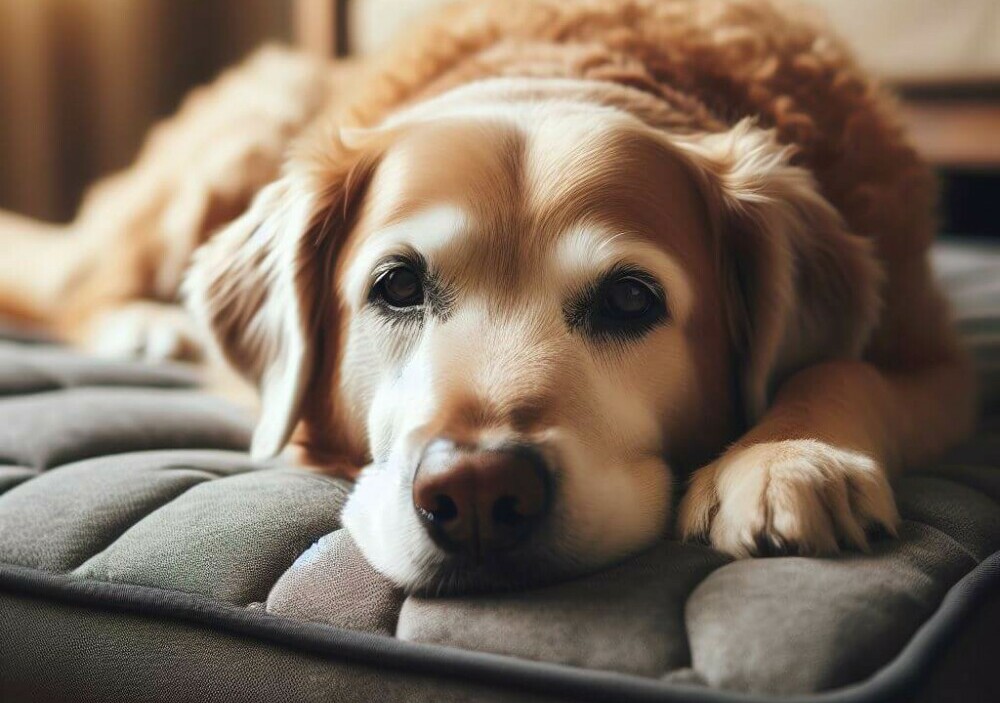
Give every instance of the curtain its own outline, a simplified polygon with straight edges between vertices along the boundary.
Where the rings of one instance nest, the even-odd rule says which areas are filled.
[[[71,219],[85,186],[100,176],[128,165],[153,121],[174,111],[185,93],[265,41],[292,41],[292,0],[0,0],[0,208],[55,222]]]

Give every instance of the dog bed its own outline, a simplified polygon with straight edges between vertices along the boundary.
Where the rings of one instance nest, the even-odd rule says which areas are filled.
[[[54,346],[7,335],[0,345],[0,701],[182,701],[605,700],[609,701],[902,700],[1000,700],[996,671],[1000,638],[1000,255],[976,245],[953,244],[940,247],[934,257],[978,364],[983,386],[983,418],[978,436],[934,466],[908,474],[896,483],[902,522],[899,541],[878,541],[870,554],[849,553],[830,559],[787,557],[734,562],[706,547],[668,542],[608,570],[565,583],[514,593],[444,598],[406,597],[367,565],[340,526],[339,511],[351,486],[276,461],[254,465],[245,454],[252,419],[228,404],[198,391],[192,371],[179,366],[100,362]]]

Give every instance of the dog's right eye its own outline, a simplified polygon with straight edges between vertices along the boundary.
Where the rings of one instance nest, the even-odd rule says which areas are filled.
[[[408,265],[400,264],[386,271],[378,278],[372,292],[374,297],[379,299],[392,308],[409,308],[422,305],[424,301],[424,293],[420,274]]]

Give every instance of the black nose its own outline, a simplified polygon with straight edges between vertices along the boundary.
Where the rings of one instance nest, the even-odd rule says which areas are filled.
[[[550,506],[550,476],[545,461],[537,451],[527,447],[497,450],[464,450],[445,440],[438,440],[428,444],[414,477],[413,502],[419,517],[433,539],[447,551],[463,553],[478,559],[488,554],[507,550],[524,540],[541,521]]]

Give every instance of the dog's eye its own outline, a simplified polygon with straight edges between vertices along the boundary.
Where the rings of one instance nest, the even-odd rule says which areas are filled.
[[[656,299],[649,285],[632,276],[623,276],[607,281],[602,288],[600,302],[603,314],[623,321],[640,319],[648,313]]]
[[[601,281],[570,302],[565,311],[568,326],[596,339],[613,339],[624,340],[640,337],[668,318],[668,313],[663,289],[652,276],[638,269],[620,267],[610,273]]]
[[[424,301],[424,293],[420,275],[412,268],[406,265],[399,265],[384,273],[379,279],[374,290],[389,306],[396,308],[407,308],[421,305]]]

